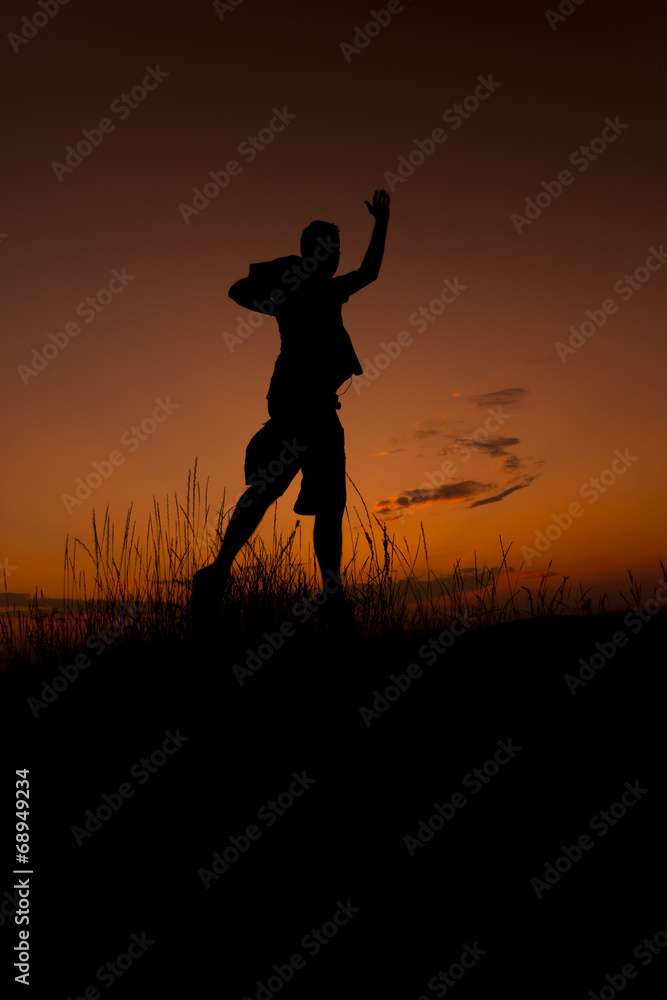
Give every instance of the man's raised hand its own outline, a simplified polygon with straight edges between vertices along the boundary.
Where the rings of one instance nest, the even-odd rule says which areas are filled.
[[[376,190],[374,193],[372,206],[368,201],[364,202],[370,214],[379,222],[387,223],[389,218],[389,211],[390,195],[384,190]]]

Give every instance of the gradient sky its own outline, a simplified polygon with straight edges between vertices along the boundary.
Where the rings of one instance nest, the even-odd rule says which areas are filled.
[[[359,266],[374,224],[363,203],[379,187],[392,193],[389,233],[381,277],[344,306],[343,319],[365,369],[404,330],[413,340],[375,377],[353,382],[341,400],[349,472],[368,505],[414,546],[423,519],[432,570],[449,575],[455,560],[499,565],[499,535],[513,546],[509,564],[539,574],[552,559],[552,571],[614,595],[632,569],[650,594],[666,557],[664,266],[659,252],[666,244],[663,82],[665,4],[588,0],[551,25],[542,2],[450,4],[408,0],[358,53],[344,48],[382,3],[243,0],[234,6],[200,2],[70,1],[36,31],[21,20],[40,10],[36,1],[3,3],[4,175],[0,246],[3,275],[2,389],[6,412],[0,550],[11,592],[61,594],[65,536],[91,539],[91,514],[109,508],[119,528],[130,503],[144,525],[154,496],[183,495],[195,455],[214,503],[242,493],[245,444],[267,418],[265,394],[280,344],[275,320],[268,318],[231,351],[228,337],[249,314],[226,296],[251,263],[298,252],[300,230],[315,218],[341,227],[341,274]],[[62,499],[115,451],[121,454],[111,476],[70,512]],[[241,168],[196,216],[180,208],[233,159]],[[529,557],[538,534],[577,502],[581,514],[542,553]],[[25,375],[35,355],[70,323],[80,329],[37,375]],[[105,118],[107,133],[71,171],[54,166]],[[278,109],[294,116],[254,157],[239,145],[268,126]],[[606,321],[563,361],[557,350],[587,318],[587,310]],[[441,141],[405,179],[397,180],[397,168],[436,128]],[[169,401],[173,410],[141,443],[125,433],[151,416],[158,400]],[[291,531],[299,477],[278,505],[278,527]],[[134,108],[118,103],[145,79],[149,68],[161,79]],[[113,281],[111,299],[92,320],[81,304]],[[480,78],[494,83],[464,120],[453,110],[480,87]],[[570,182],[549,202],[544,186],[569,170]],[[532,222],[517,221],[540,191],[542,207]],[[133,276],[119,285],[112,271]]]

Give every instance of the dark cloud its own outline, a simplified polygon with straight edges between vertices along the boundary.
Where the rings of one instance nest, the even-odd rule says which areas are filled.
[[[426,489],[422,488],[404,491],[397,495],[378,502],[375,508],[376,513],[389,517],[399,517],[406,510],[436,503],[452,502],[470,499],[481,493],[485,493],[499,487],[493,483],[484,483],[473,480],[463,480]],[[498,502],[520,489],[528,487],[540,474],[525,475],[520,482],[490,496],[482,497],[467,505],[469,509],[483,505]]]
[[[495,406],[516,406],[523,402],[528,392],[525,388],[515,387],[484,394],[464,397],[467,400],[474,403],[478,406],[483,408],[487,408]]]
[[[471,500],[468,508],[499,502],[513,493],[530,485],[540,475],[535,471],[544,462],[523,459],[508,449],[520,444],[520,438],[488,434],[486,424],[468,436],[455,437],[451,432],[446,432],[445,425],[452,422],[450,418],[442,416],[415,423],[412,438],[418,440],[431,439],[437,435],[441,437],[439,455],[464,456],[464,462],[475,452],[481,457],[502,460],[496,471],[505,474],[507,481],[503,489],[496,483],[484,483],[474,480],[466,480],[431,486],[423,482],[420,488],[405,490],[377,503],[375,512],[387,518],[400,517],[407,510],[430,504]],[[462,398],[493,413],[493,408],[500,408],[501,414],[493,414],[496,419],[496,428],[512,415],[501,411],[503,407],[521,406],[529,391],[521,387],[514,387]],[[433,482],[434,476],[426,472],[427,481]],[[443,436],[448,443],[442,444]],[[449,470],[456,474],[457,468]]]
[[[448,422],[447,418],[432,418],[428,420],[418,422],[414,425],[413,438],[420,440],[434,436],[440,432],[444,423]]]
[[[408,490],[394,497],[376,503],[376,512],[384,514],[390,513],[397,516],[404,510],[429,504],[467,499],[479,493],[493,488],[493,484],[486,484],[471,480],[465,480],[457,483],[445,484],[427,489],[420,489]]]
[[[504,458],[500,468],[503,473],[515,473],[524,468],[526,463],[516,455],[507,451],[507,446],[520,444],[520,439],[513,437],[490,437],[483,440],[476,440],[468,438],[461,438],[456,441],[456,446],[462,446],[470,450],[475,449],[482,454],[495,458]]]
[[[469,505],[470,508],[477,507],[483,505],[500,501],[509,495],[520,489],[525,488],[531,484],[538,476],[529,476],[520,484],[509,488],[498,494],[482,499],[476,501]]]
[[[464,423],[462,416],[442,415],[415,422],[410,436],[413,441],[428,441],[440,435],[441,441],[437,443],[442,449],[439,453],[443,455],[447,454],[447,449],[443,441],[455,441],[456,432],[452,433],[454,426]],[[511,417],[511,413],[502,413],[502,407],[517,406],[523,402],[524,397],[528,394],[528,390],[520,387],[497,390],[490,393],[461,397],[461,401],[469,402],[478,407],[492,411],[493,407],[500,409],[501,413],[490,413],[501,424]],[[388,442],[392,445],[402,444],[405,439],[393,438]],[[462,442],[469,445],[472,439],[460,438]],[[480,427],[477,431],[488,433],[484,427]]]
[[[507,437],[490,437],[485,439],[479,440],[468,438],[460,438],[454,443],[470,448],[475,448],[493,457],[501,457],[509,454],[505,448],[509,445],[515,445],[520,443],[520,439]]]

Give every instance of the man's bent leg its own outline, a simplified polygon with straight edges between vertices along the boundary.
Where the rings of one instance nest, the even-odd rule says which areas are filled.
[[[343,507],[330,509],[316,514],[313,537],[316,556],[320,567],[324,592],[328,597],[321,607],[319,612],[321,619],[335,629],[337,636],[346,639],[357,639],[360,634],[358,625],[354,618],[353,606],[345,599],[341,576]]]

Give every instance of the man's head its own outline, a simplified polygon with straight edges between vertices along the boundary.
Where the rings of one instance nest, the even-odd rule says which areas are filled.
[[[319,277],[332,277],[337,269],[340,257],[340,251],[339,228],[334,224],[322,221],[312,221],[301,234],[300,247],[302,259],[311,258],[317,265],[317,269],[312,271]]]

